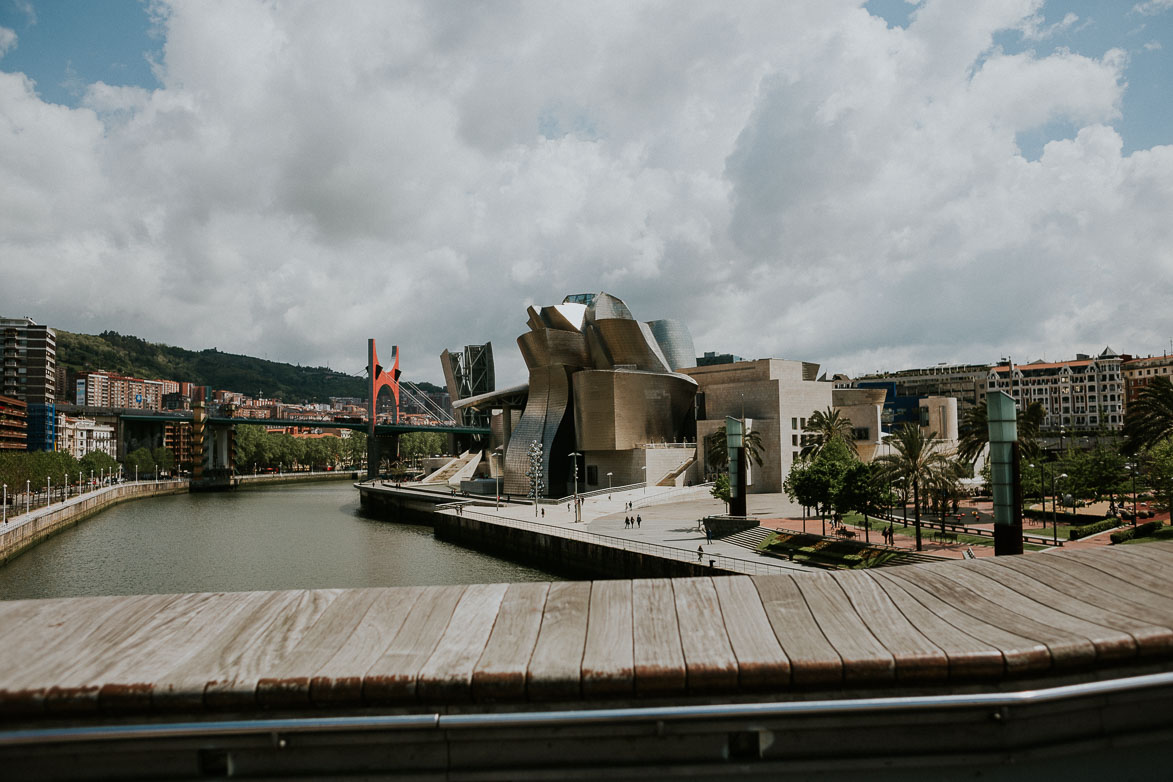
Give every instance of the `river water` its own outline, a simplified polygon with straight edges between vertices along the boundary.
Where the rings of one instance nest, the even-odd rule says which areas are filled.
[[[185,494],[135,500],[114,507],[33,547],[0,569],[0,599],[143,594],[486,583],[558,580],[549,574],[433,539],[431,528],[383,521],[361,515],[357,491],[348,481],[213,493]]]

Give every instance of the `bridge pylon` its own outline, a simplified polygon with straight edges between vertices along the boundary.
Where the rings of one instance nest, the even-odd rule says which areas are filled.
[[[375,430],[376,426],[376,411],[378,394],[384,388],[389,389],[394,399],[393,423],[398,423],[400,394],[399,379],[400,375],[398,345],[392,347],[394,362],[390,370],[385,370],[379,362],[375,338],[368,338],[368,374],[370,379],[368,405],[368,458],[367,479],[375,479],[378,475],[380,456],[380,449]]]

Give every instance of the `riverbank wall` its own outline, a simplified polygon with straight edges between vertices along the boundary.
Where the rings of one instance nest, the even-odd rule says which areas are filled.
[[[724,558],[693,561],[690,556],[682,559],[680,551],[650,544],[640,550],[627,546],[609,545],[606,537],[582,532],[570,533],[551,526],[510,522],[499,517],[476,513],[476,503],[469,503],[465,497],[415,489],[357,484],[363,509],[369,515],[389,521],[431,526],[436,538],[470,549],[573,579],[672,578],[733,574],[739,572],[721,567]],[[452,512],[451,503],[466,501],[461,513]]]
[[[283,473],[273,474],[239,475],[233,476],[232,481],[233,487],[238,489],[294,483],[304,483],[330,481],[347,481],[352,482],[361,480],[362,476],[361,471],[347,470],[331,471]]]
[[[129,483],[98,489],[54,506],[50,506],[23,516],[9,517],[6,527],[0,534],[0,566],[29,548],[67,528],[93,516],[109,507],[129,500],[147,497],[183,493],[188,492],[188,483],[185,479],[172,481]]]
[[[636,551],[604,545],[596,541],[575,539],[535,529],[520,528],[504,524],[498,520],[434,511],[431,515],[436,538],[484,553],[576,579],[676,578],[733,574],[734,572],[711,566],[706,562],[691,562],[668,558],[649,551]]]

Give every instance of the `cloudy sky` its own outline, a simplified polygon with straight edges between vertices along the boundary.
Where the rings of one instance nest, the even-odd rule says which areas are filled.
[[[1173,333],[1173,0],[1070,0],[722,2],[248,2],[0,2],[0,312],[87,334],[110,329],[162,342],[361,372],[367,337],[401,345],[406,376],[439,382],[441,349],[492,340],[501,386],[525,379],[514,339],[525,330],[525,305],[557,303],[568,293],[606,290],[624,299],[640,319],[677,317],[689,324],[698,350],[817,361],[832,372],[858,373],[942,362],[1059,359],[1104,348],[1143,354],[1168,350]]]

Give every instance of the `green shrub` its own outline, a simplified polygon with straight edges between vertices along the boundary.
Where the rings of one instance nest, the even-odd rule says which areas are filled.
[[[1070,528],[1068,532],[1069,540],[1074,541],[1082,538],[1118,527],[1121,523],[1118,518],[1111,517],[1102,521],[1077,527]]]
[[[1130,539],[1147,537],[1151,535],[1163,526],[1163,522],[1157,521],[1139,525],[1133,528],[1126,529],[1112,533],[1110,537],[1113,544],[1118,544]]]

